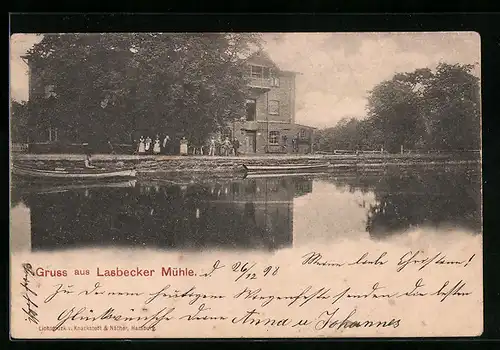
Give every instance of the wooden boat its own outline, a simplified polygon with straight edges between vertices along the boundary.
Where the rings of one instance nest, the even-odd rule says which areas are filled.
[[[53,185],[43,185],[43,187],[39,186],[34,187],[30,186],[30,187],[22,190],[23,193],[47,194],[64,192],[71,191],[92,189],[113,188],[131,188],[135,187],[137,180],[133,179],[134,180],[124,180],[117,182],[116,181],[110,182],[106,182],[98,181],[98,183],[91,182],[87,182],[78,184],[61,184],[57,183]]]
[[[303,177],[323,175],[327,175],[329,173],[327,172],[259,172],[254,172],[256,173],[251,172],[250,173],[246,173],[243,175],[243,179],[264,178],[287,177]]]
[[[49,169],[41,169],[12,165],[12,171],[14,175],[22,177],[38,179],[49,179],[60,180],[64,179],[69,180],[99,180],[123,178],[136,178],[136,173],[135,169],[116,169],[94,168],[79,168],[67,169],[63,168]]]
[[[312,164],[308,165],[300,164],[287,164],[267,166],[268,165],[242,165],[246,172],[288,172],[307,171],[322,170],[326,169],[331,165],[328,163],[324,163],[322,164]]]

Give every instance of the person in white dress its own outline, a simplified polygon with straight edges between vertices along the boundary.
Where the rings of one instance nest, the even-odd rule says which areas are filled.
[[[166,135],[163,141],[163,145],[162,143],[163,149],[163,154],[168,154],[170,151],[170,139],[169,135]]]
[[[223,144],[224,150],[224,154],[225,156],[229,156],[231,148],[232,148],[231,142],[230,142],[229,138],[226,137]]]
[[[209,156],[215,156],[216,146],[216,142],[214,138],[212,137],[209,142]]]
[[[153,153],[156,155],[160,154],[161,151],[160,142],[159,136],[157,135],[154,142],[153,149]]]
[[[141,136],[139,141],[138,152],[140,154],[144,154],[145,152],[145,141],[143,136]]]
[[[186,138],[185,137],[181,137],[183,138],[180,141],[180,154],[183,155],[187,155],[188,153],[188,142]]]
[[[150,152],[151,148],[152,139],[148,136],[147,136],[145,140],[145,152],[148,153]]]

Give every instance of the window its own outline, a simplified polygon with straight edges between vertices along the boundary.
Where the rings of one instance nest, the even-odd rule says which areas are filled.
[[[254,99],[247,99],[246,102],[246,120],[249,121],[255,121],[256,119],[256,100]]]
[[[304,129],[300,129],[299,136],[299,138],[303,139],[306,138],[306,130]]]
[[[259,66],[255,66],[251,65],[250,68],[250,76],[254,78],[269,78],[270,76],[270,68],[266,67]]]
[[[272,79],[272,83],[273,87],[280,87],[280,78],[278,77],[273,77]]]
[[[48,138],[49,142],[53,142],[58,140],[58,130],[59,129],[50,127],[49,129],[48,127]]]
[[[269,100],[268,110],[269,114],[275,115],[279,115],[279,101],[275,100]]]
[[[263,70],[263,78],[269,78],[271,74],[270,72],[270,68],[264,67]]]
[[[263,67],[255,66],[250,66],[251,76],[252,77],[257,78],[261,78],[263,75]]]
[[[269,144],[275,145],[279,144],[279,138],[280,134],[279,131],[270,131],[269,134]]]

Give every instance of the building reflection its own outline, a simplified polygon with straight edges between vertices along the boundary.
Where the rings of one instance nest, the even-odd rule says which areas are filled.
[[[264,249],[273,250],[292,245],[293,236],[293,198],[312,191],[312,180],[301,178],[263,178],[221,182],[213,182],[206,184],[138,183],[130,187],[116,186],[49,191],[30,191],[22,195],[16,194],[16,200],[22,200],[31,210],[31,240],[32,250],[64,249],[91,246],[135,246],[156,247],[162,249]]]

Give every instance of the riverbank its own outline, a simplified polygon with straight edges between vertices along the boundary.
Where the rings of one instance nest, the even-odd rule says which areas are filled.
[[[349,155],[284,155],[230,156],[226,157],[216,156],[146,156],[98,154],[92,156],[94,164],[98,166],[133,166],[137,168],[139,174],[145,176],[178,173],[237,173],[242,171],[242,165],[312,164],[330,163],[330,171],[340,170],[359,171],[379,170],[388,167],[404,167],[422,165],[432,166],[480,164],[480,158],[479,154],[463,154],[459,156],[450,154],[377,154]],[[70,166],[84,161],[84,156],[76,154],[12,154],[12,162],[33,166],[41,165]]]

